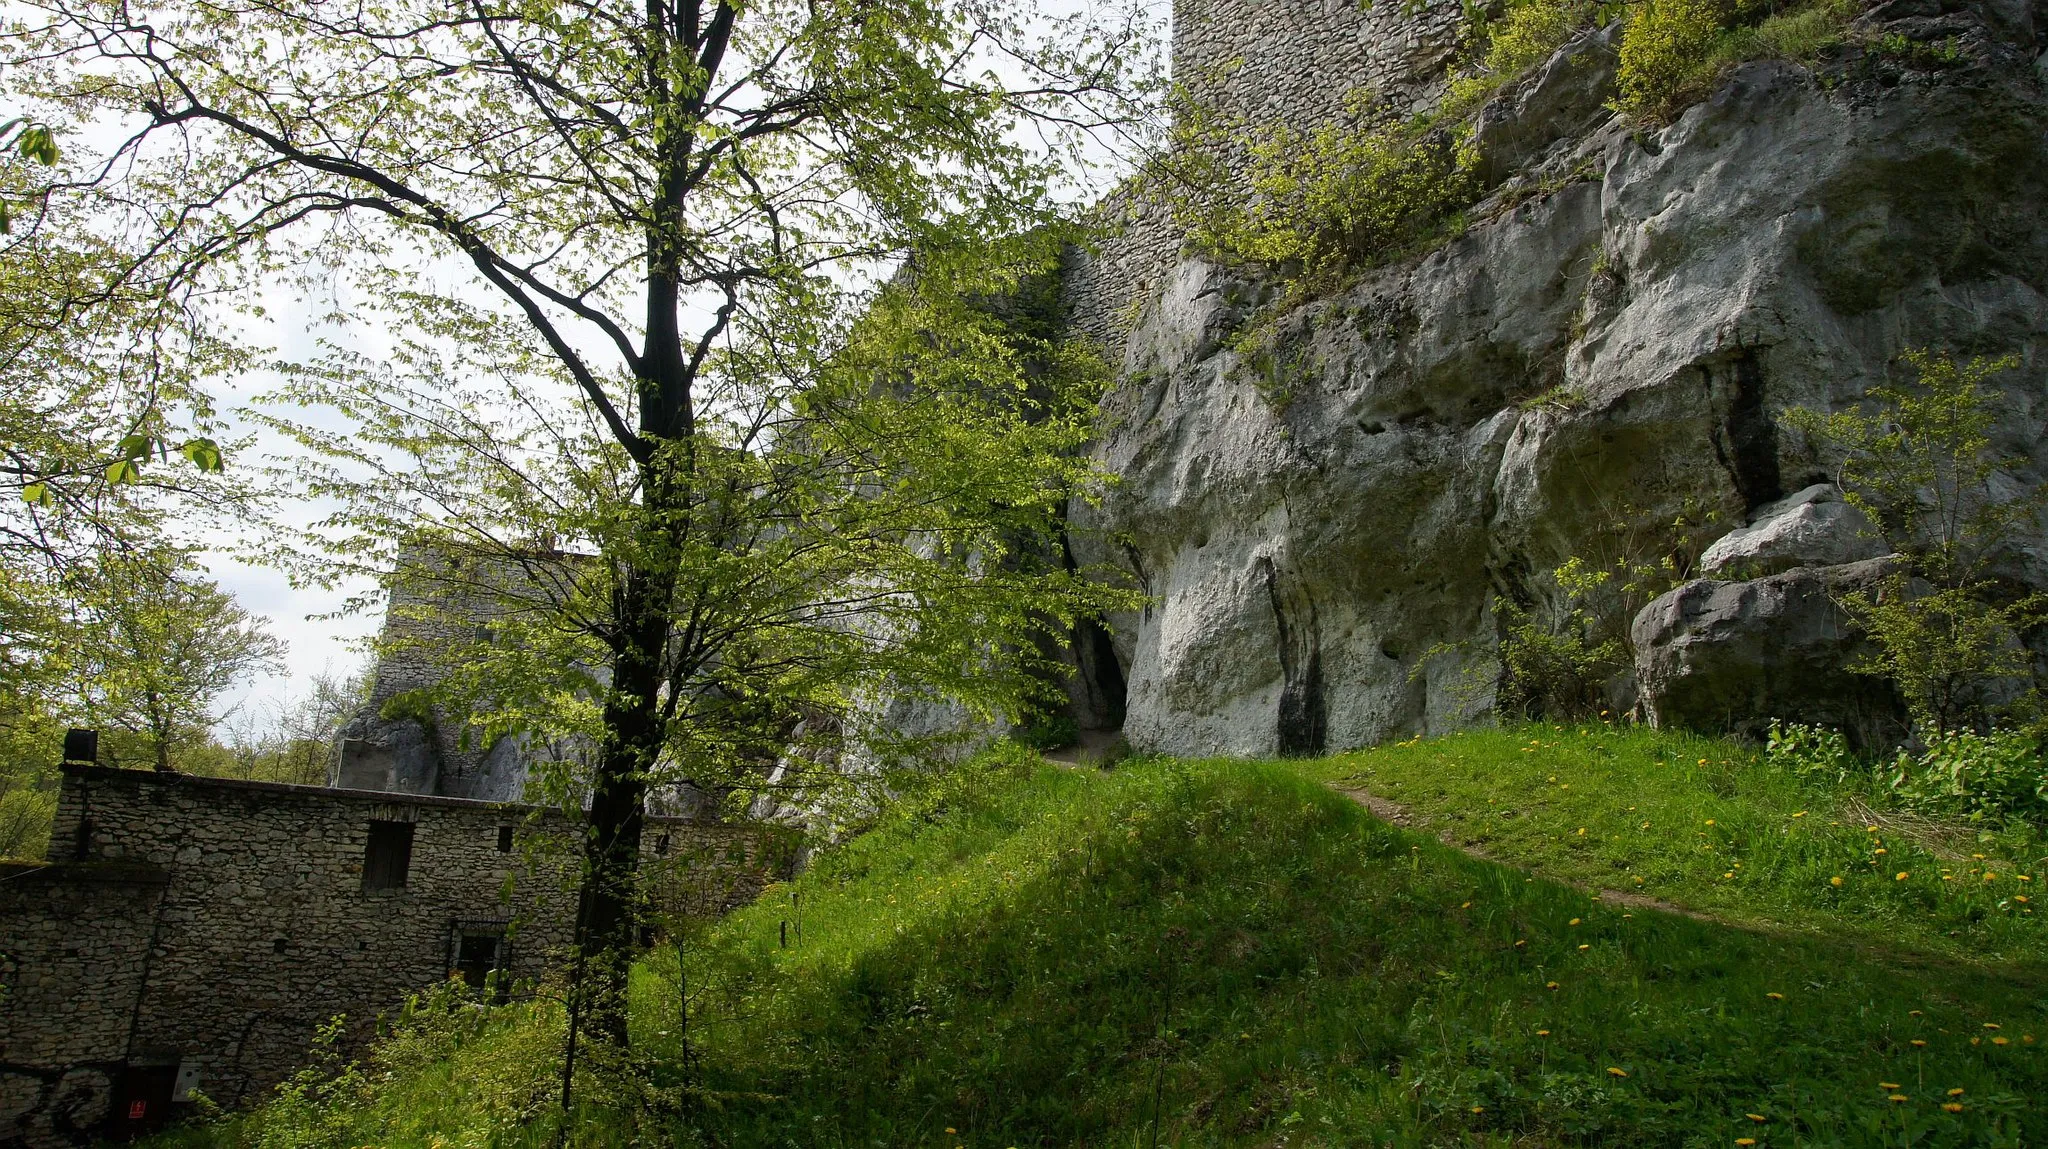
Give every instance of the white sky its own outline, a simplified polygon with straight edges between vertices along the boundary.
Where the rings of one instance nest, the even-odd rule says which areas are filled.
[[[346,673],[369,664],[363,645],[381,626],[381,613],[332,618],[349,596],[373,588],[366,582],[327,590],[294,588],[282,571],[250,564],[236,556],[225,538],[203,558],[211,576],[249,611],[267,621],[270,631],[289,646],[282,672],[257,678],[223,697],[216,715],[235,727],[254,722],[259,725],[276,710],[307,693],[313,675]],[[333,298],[300,299],[280,292],[261,300],[270,319],[265,327],[251,327],[247,338],[287,359],[312,353],[317,318],[336,310]],[[278,381],[267,373],[254,373],[217,397],[220,409],[227,412],[244,405]],[[1092,0],[1046,0],[1045,10],[1056,16],[1087,11]],[[281,444],[259,440],[258,452],[276,451]],[[1163,16],[1171,0],[1153,0],[1153,8]],[[333,338],[332,328],[321,333]]]

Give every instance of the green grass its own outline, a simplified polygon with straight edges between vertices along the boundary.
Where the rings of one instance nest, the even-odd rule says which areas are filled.
[[[1384,824],[1306,774],[1368,772],[1371,783],[1438,787],[1445,812],[1490,762],[1522,777],[1514,800],[1555,820],[1597,786],[1673,781],[1672,816],[1712,798],[1715,821],[1758,835],[1790,793],[1746,786],[1729,750],[1731,786],[1678,760],[1712,744],[1634,734],[1602,745],[1639,765],[1602,776],[1523,761],[1529,735],[1502,732],[1310,764],[1139,762],[1111,774],[1016,766],[963,775],[696,940],[689,969],[704,1140],[723,1146],[1151,1146],[1191,1146],[1568,1145],[2020,1145],[2048,1143],[2048,982],[2021,965],[1901,957],[1866,944],[1860,900],[1813,909],[1839,919],[1838,931],[1743,928],[1601,903],[1581,891]],[[548,1142],[554,1010],[530,1004],[437,1024],[321,1107],[271,1122],[271,1144],[486,1145]],[[638,1098],[591,1083],[572,1143],[692,1142],[660,1108],[680,1099],[673,957],[649,960],[637,985]],[[1489,841],[1503,855],[1527,845],[1546,872],[1567,876],[1601,856],[1533,834]],[[261,1120],[182,1143],[258,1143]],[[1760,895],[1753,916],[1780,913],[1774,885],[1728,885]],[[1672,888],[1696,867],[1683,851],[1666,851]],[[1558,773],[1559,787],[1530,790],[1529,771]],[[781,942],[800,896],[803,939]]]
[[[2048,918],[2033,908],[2048,901],[2048,845],[2035,835],[1939,823],[1890,811],[1871,785],[1825,788],[1768,765],[1757,752],[1722,741],[1592,724],[1475,731],[1330,758],[1298,767],[1313,778],[1363,789],[1408,809],[1420,828],[1486,854],[1578,885],[1644,894],[1745,925],[1801,930],[1890,949],[1998,967],[2024,967],[2029,976],[2048,980]]]

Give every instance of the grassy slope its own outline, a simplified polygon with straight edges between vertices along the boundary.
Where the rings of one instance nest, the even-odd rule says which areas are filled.
[[[2037,984],[2048,980],[2048,856],[2048,841],[1938,825],[1865,805],[1837,789],[1823,789],[1766,765],[1755,752],[1720,741],[1593,724],[1476,731],[1324,759],[1298,768],[1339,787],[1359,787],[1405,808],[1415,825],[1470,848],[1580,885],[1641,893],[1748,925],[1791,928],[1885,947],[1903,954],[1938,955],[1995,968],[2020,966]]]
[[[2011,963],[1884,956],[1865,943],[1859,912],[1893,913],[1884,897],[1798,907],[1820,931],[1746,929],[1600,904],[1581,892],[1384,825],[1301,773],[1368,773],[1375,787],[1438,786],[1445,818],[1491,763],[1504,775],[1522,770],[1525,734],[1445,744],[1463,774],[1408,747],[1316,765],[1144,763],[1107,776],[1044,769],[963,780],[919,810],[830,856],[799,883],[726,920],[697,946],[690,976],[716,1143],[733,1146],[1127,1146],[1164,1145],[1570,1144],[1647,1145],[2019,1145],[2048,1142],[2048,982]],[[547,1011],[518,1006],[451,1058],[414,1060],[360,1108],[329,1115],[321,1144],[544,1141],[543,1128],[512,1133],[521,1113],[545,1112]],[[1674,752],[1711,759],[1727,748],[1632,734],[1605,751],[1637,767],[1571,783],[1652,824],[1707,800],[1675,783]],[[1759,918],[1792,916],[1776,879],[1706,883],[1686,852],[1651,851],[1651,888]],[[1731,756],[1731,770],[1708,776],[1715,821],[1745,835],[1744,869],[1789,874],[1752,842],[1787,809]],[[643,981],[638,1036],[656,1056],[655,1088],[674,1080],[673,963],[651,962]],[[1592,846],[1496,835],[1488,845],[1503,855],[1526,848],[1550,873],[1612,872],[1610,825],[1587,824]],[[624,1106],[583,1113],[576,1141],[618,1144],[628,1133]],[[794,892],[803,900],[803,943],[780,945]],[[1544,790],[1553,819],[1596,821]],[[1658,794],[1620,801],[1630,784]]]

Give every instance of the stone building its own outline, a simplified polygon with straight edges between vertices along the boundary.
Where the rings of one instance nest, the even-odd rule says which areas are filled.
[[[547,543],[528,548],[471,552],[419,545],[401,547],[389,591],[377,662],[365,708],[341,733],[330,783],[341,788],[513,802],[523,800],[530,770],[540,759],[580,760],[588,751],[581,742],[516,735],[483,741],[462,717],[417,700],[415,693],[429,689],[500,641],[522,615],[545,616],[554,604],[567,600],[590,560]]]
[[[48,863],[0,868],[0,1144],[35,1149],[145,1129],[177,1111],[194,1087],[225,1107],[252,1102],[304,1061],[319,1024],[346,1014],[352,1041],[413,992],[452,976],[506,986],[537,980],[570,941],[575,905],[572,825],[558,811],[461,799],[209,779],[74,765],[65,774]],[[653,817],[644,836],[649,885],[657,911],[710,915],[750,899],[789,865],[788,841],[771,832]]]

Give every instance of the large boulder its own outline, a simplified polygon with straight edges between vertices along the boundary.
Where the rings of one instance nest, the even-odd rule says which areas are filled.
[[[1904,733],[1904,708],[1890,684],[1846,669],[1867,647],[1836,599],[1843,593],[1874,584],[1892,568],[1889,560],[1879,559],[1822,568],[1800,568],[1767,578],[1738,582],[1698,579],[1654,600],[1637,615],[1632,627],[1641,702],[1654,726],[1759,736],[1776,720],[1816,723],[1842,729],[1858,747],[1880,747],[1898,742]]]
[[[1839,487],[1818,483],[1782,501],[1765,506],[1751,516],[1750,523],[1715,542],[1702,556],[1701,569],[1710,578],[1759,578],[1797,568],[1835,566],[1881,557],[1890,552],[1876,527],[1862,510],[1844,500]]]

